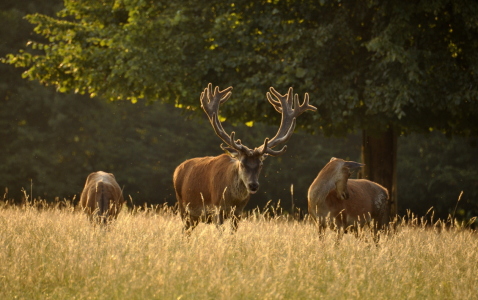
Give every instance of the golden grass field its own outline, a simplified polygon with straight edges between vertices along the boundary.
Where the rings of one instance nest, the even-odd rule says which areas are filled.
[[[475,231],[455,225],[445,231],[443,226],[428,227],[416,225],[413,219],[399,224],[396,234],[382,237],[377,246],[367,238],[358,238],[346,234],[339,243],[334,233],[329,231],[323,240],[319,240],[316,228],[310,222],[286,221],[283,217],[268,219],[259,214],[241,221],[237,232],[232,235],[227,225],[223,233],[213,225],[200,224],[188,238],[182,233],[182,223],[179,216],[169,211],[154,212],[145,210],[134,213],[122,211],[117,221],[106,229],[92,226],[84,215],[69,209],[48,209],[40,211],[29,207],[20,208],[0,206],[0,299],[476,299],[478,295],[478,236]]]

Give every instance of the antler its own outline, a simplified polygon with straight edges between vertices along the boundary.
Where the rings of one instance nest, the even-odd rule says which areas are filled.
[[[293,96],[293,88],[290,87],[287,94],[283,95],[278,92],[272,87],[270,87],[270,93],[267,91],[267,98],[277,111],[282,114],[280,127],[276,135],[271,139],[266,138],[263,145],[257,148],[257,150],[264,154],[266,153],[273,156],[277,156],[283,154],[287,148],[286,144],[280,151],[271,150],[278,145],[286,142],[291,136],[295,128],[296,122],[296,118],[304,112],[308,110],[316,111],[317,108],[309,104],[309,97],[308,93],[305,93],[304,102],[300,105],[298,93]],[[271,96],[275,96],[276,100]]]
[[[215,87],[214,91],[213,91],[211,82],[208,85],[201,94],[200,101],[203,109],[207,115],[215,131],[216,135],[220,137],[226,144],[235,149],[239,151],[245,151],[250,152],[251,150],[244,145],[242,145],[240,140],[234,141],[235,132],[231,132],[231,136],[227,134],[218,118],[219,105],[225,102],[229,99],[232,93],[231,91],[233,88],[232,86],[220,91],[218,86]]]

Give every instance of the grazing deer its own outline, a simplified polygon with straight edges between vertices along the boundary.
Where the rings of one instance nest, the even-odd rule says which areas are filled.
[[[376,183],[365,179],[349,179],[350,174],[364,165],[353,161],[346,161],[333,157],[319,173],[309,188],[308,193],[308,209],[310,216],[319,224],[319,232],[322,236],[327,227],[332,227],[339,231],[342,229],[345,232],[348,226],[353,226],[356,230],[355,226],[362,226],[366,223],[369,224],[373,219],[374,223],[374,236],[377,236],[378,230],[386,226],[389,218],[388,210],[389,208],[389,197],[387,189]]]
[[[117,218],[117,216],[121,209],[124,202],[122,191],[113,174],[100,171],[94,172],[88,175],[85,186],[81,194],[80,201],[80,207],[88,216],[90,220],[105,224]]]
[[[185,230],[193,230],[199,221],[211,222],[214,214],[218,225],[222,224],[225,218],[232,218],[232,229],[236,230],[238,221],[244,208],[248,202],[251,194],[257,193],[259,186],[258,178],[266,155],[277,156],[282,155],[286,150],[286,145],[280,150],[271,149],[284,143],[292,136],[296,123],[296,118],[307,110],[317,110],[314,106],[309,105],[309,94],[305,94],[304,102],[300,105],[298,94],[293,95],[293,91],[291,87],[286,95],[280,95],[272,86],[267,94],[267,99],[282,116],[278,132],[272,139],[266,138],[262,145],[252,150],[238,140],[234,140],[235,133],[227,134],[218,118],[219,106],[228,100],[231,95],[232,86],[220,91],[218,86],[213,90],[211,82],[200,95],[201,104],[216,134],[227,146],[220,145],[226,153],[213,157],[209,156],[189,159],[180,164],[176,169],[173,176],[174,186],[181,216],[185,225]]]

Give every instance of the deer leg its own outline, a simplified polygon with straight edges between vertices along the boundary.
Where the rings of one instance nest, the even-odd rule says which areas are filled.
[[[330,221],[328,221],[322,217],[320,217],[318,221],[316,223],[318,227],[319,239],[322,240],[324,239],[326,230],[328,226],[328,224],[326,224]],[[329,219],[328,217],[327,219]]]
[[[340,215],[333,219],[334,220],[334,224],[336,235],[336,245],[338,245],[342,239],[347,230],[348,229],[344,226],[346,225],[343,219],[344,218],[343,214],[340,214]]]
[[[218,212],[217,210],[216,217],[216,225],[219,226],[223,225],[224,221],[224,212],[223,210],[219,210]]]
[[[179,212],[184,225],[183,230],[188,236],[191,232],[197,225],[199,221],[199,218],[197,217],[192,216],[188,208],[189,204],[185,207],[184,207],[181,202],[179,197],[178,199],[179,207]]]
[[[360,220],[354,220],[352,225],[347,226],[347,227],[345,230],[346,234],[347,233],[349,232],[354,234],[355,238],[359,238],[361,233],[363,232],[363,227],[361,227],[360,222]]]
[[[232,232],[236,232],[238,228],[238,223],[241,218],[241,216],[236,214],[233,214],[231,218],[231,224]]]
[[[220,209],[217,209],[216,212],[215,216],[216,222],[215,221],[216,227],[219,231],[222,234],[224,230],[224,226],[222,226],[224,222],[225,217],[225,213],[224,210]]]
[[[183,217],[184,225],[183,232],[184,232],[188,235],[193,231],[198,224],[199,222],[199,218],[189,215],[184,218]]]
[[[345,228],[341,226],[337,226],[335,229],[336,237],[335,245],[338,246],[340,243],[344,235],[345,229]]]
[[[377,245],[378,245],[380,238],[380,230],[382,227],[379,222],[372,221],[373,231],[373,240],[376,246]]]

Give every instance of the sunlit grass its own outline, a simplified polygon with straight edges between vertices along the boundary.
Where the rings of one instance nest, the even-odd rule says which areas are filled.
[[[152,212],[140,211],[133,214],[123,211],[116,222],[106,229],[90,225],[85,216],[70,209],[54,209],[39,211],[32,208],[0,208],[0,299],[285,299],[339,299],[474,299],[478,293],[478,239],[475,231],[455,226],[444,230],[445,226],[428,227],[416,225],[412,222],[399,224],[397,234],[382,237],[377,246],[368,238],[357,238],[346,234],[339,243],[331,231],[320,241],[316,229],[310,222],[286,221],[282,218],[266,219],[262,214],[241,221],[237,233],[232,235],[227,225],[223,233],[213,225],[200,224],[188,238],[182,233],[182,223],[179,217],[169,211]]]

